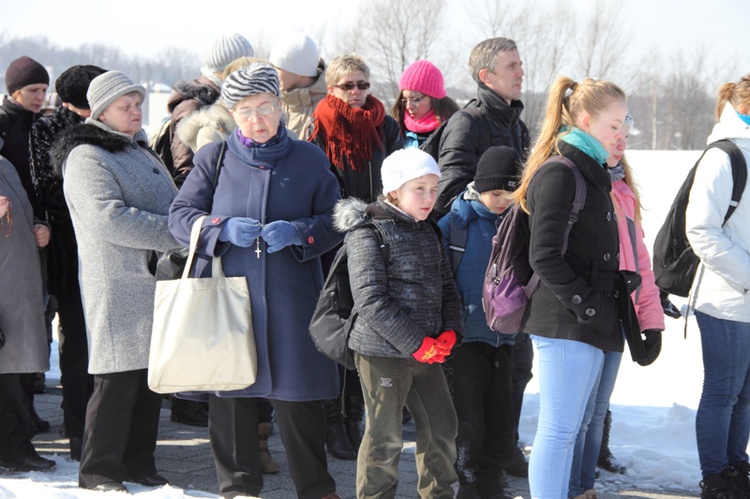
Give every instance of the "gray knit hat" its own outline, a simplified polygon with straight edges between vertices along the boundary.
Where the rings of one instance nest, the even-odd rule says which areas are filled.
[[[318,48],[314,41],[308,36],[303,33],[294,33],[282,39],[275,43],[270,52],[269,61],[276,67],[281,69],[301,76],[314,77],[318,76],[318,66],[320,57]]]
[[[133,82],[131,79],[121,72],[116,70],[112,70],[98,76],[91,81],[86,95],[91,111],[91,118],[97,120],[103,111],[118,98],[132,92],[139,92],[144,100],[146,92],[144,87]]]
[[[250,57],[254,56],[254,49],[248,40],[240,34],[235,33],[222,36],[211,41],[204,49],[204,65],[211,71],[215,73],[221,73],[229,63],[241,57]]]
[[[278,74],[276,70],[269,64],[261,63],[256,62],[246,67],[240,69],[228,75],[223,84],[221,94],[221,99],[231,111],[242,99],[250,96],[263,93],[280,96],[280,90]]]

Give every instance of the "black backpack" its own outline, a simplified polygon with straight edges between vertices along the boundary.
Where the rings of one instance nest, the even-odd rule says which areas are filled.
[[[149,145],[154,152],[158,155],[169,171],[170,173],[173,172],[174,166],[174,162],[171,150],[171,116],[163,119],[159,127],[159,128],[149,135]]]
[[[309,326],[309,333],[317,349],[322,353],[348,369],[355,369],[353,354],[348,345],[349,335],[358,315],[354,305],[349,278],[347,247],[346,240],[336,254],[323,287],[319,295],[315,310]],[[375,228],[374,233],[384,261],[387,267],[389,256],[389,247],[384,241],[382,233],[375,223],[370,225]]]
[[[687,239],[685,224],[685,212],[697,168],[707,150],[715,147],[721,149],[730,157],[732,169],[733,185],[731,200],[722,225],[726,223],[735,210],[742,196],[747,179],[747,167],[743,154],[735,144],[725,139],[710,143],[688,174],[680,188],[669,210],[665,221],[656,237],[653,248],[653,269],[657,286],[663,291],[683,297],[688,297],[700,261],[693,251]]]

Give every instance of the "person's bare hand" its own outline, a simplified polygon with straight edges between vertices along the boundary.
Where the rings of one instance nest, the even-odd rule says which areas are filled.
[[[50,238],[50,232],[49,228],[45,225],[41,224],[35,224],[34,227],[34,234],[36,243],[38,247],[42,248],[47,246],[49,242]]]
[[[10,205],[10,200],[5,196],[1,196],[0,194],[0,218],[4,217],[7,213]]]

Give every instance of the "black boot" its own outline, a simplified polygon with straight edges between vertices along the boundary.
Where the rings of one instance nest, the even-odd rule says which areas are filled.
[[[357,454],[350,442],[345,425],[341,409],[342,405],[341,397],[324,401],[327,419],[326,438],[326,447],[331,456],[337,459],[353,461],[357,459]]]
[[[364,399],[360,388],[346,393],[346,428],[348,437],[352,447],[355,451],[358,451],[363,438],[362,425],[364,414]]]
[[[700,483],[701,493],[701,499],[739,499],[741,495],[732,482],[733,476],[738,472],[730,467],[723,471],[722,473],[705,476]]]
[[[618,462],[616,458],[612,454],[609,448],[609,437],[612,418],[611,413],[608,409],[604,422],[604,426],[601,446],[597,464],[597,466],[612,473],[621,474],[625,474],[627,469],[625,466]]]

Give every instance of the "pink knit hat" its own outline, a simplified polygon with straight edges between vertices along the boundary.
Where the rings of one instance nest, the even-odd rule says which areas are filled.
[[[438,68],[428,60],[418,60],[408,66],[400,78],[399,87],[399,91],[408,90],[416,91],[434,98],[439,99],[446,97],[446,92],[444,86],[444,79],[442,74]]]

